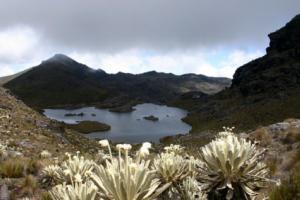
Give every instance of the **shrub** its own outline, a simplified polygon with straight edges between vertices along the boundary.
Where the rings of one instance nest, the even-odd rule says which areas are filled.
[[[49,192],[43,192],[41,195],[41,200],[53,200]]]
[[[283,138],[283,142],[287,144],[291,144],[297,142],[299,142],[300,140],[300,128],[291,128],[287,129],[285,133],[285,137]]]
[[[25,170],[26,166],[26,162],[22,159],[11,158],[11,159],[6,160],[1,163],[0,166],[0,172],[2,177],[5,178],[18,178],[23,177]]]
[[[29,196],[33,196],[34,193],[38,187],[38,184],[36,178],[31,175],[27,175],[29,176],[26,176],[22,183],[21,187],[21,191],[22,195]]]
[[[26,169],[26,173],[29,174],[37,175],[42,168],[42,165],[40,161],[36,159],[31,159],[27,162]]]
[[[278,166],[278,158],[276,157],[272,157],[266,160],[266,164],[268,167],[270,171],[271,175],[273,175],[277,172],[278,168],[277,170]]]
[[[300,195],[300,174],[298,173],[299,169],[300,168],[298,168],[294,170],[294,171],[287,180],[283,181],[283,183],[279,186],[274,187],[270,193],[269,198],[270,196],[270,200],[294,200],[299,199]]]
[[[267,146],[271,144],[272,140],[272,138],[270,134],[266,128],[260,128],[256,130],[251,134],[253,138],[257,141],[259,141],[261,146]]]

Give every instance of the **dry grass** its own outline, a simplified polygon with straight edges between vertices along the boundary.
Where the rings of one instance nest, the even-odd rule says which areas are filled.
[[[266,164],[268,167],[270,171],[271,175],[275,175],[278,169],[278,161],[277,157],[273,157],[271,158],[270,158],[266,160]]]
[[[295,153],[293,157],[292,158],[292,166],[294,166],[298,164],[299,162],[300,164],[300,149],[298,149]]]
[[[266,128],[258,128],[260,129],[256,129],[251,135],[252,136],[254,140],[259,141],[261,146],[265,147],[271,144],[272,140],[272,138],[270,134],[270,132],[269,134]]]
[[[47,192],[43,192],[41,195],[41,200],[52,200],[52,199],[49,193]]]
[[[31,175],[27,175],[29,176],[26,176],[22,183],[21,188],[21,192],[22,196],[33,196],[35,192],[38,188],[38,183],[35,177]]]
[[[285,133],[284,132],[285,138],[284,136],[283,142],[287,144],[291,144],[297,142],[299,142],[300,140],[300,128],[293,128],[295,127],[287,129]]]
[[[299,170],[300,168],[298,167],[299,168],[295,168],[293,172],[287,180],[283,181],[283,183],[278,187],[274,187],[270,193],[270,200],[296,200],[300,199],[300,175]]]
[[[43,167],[43,166],[40,160],[34,159],[30,159],[27,163],[26,169],[26,173],[28,174],[37,175],[39,172]]]
[[[16,158],[12,158],[7,160],[6,160],[1,163],[0,166],[0,173],[2,178],[19,178],[24,176],[25,171],[26,167],[26,163],[24,159]]]

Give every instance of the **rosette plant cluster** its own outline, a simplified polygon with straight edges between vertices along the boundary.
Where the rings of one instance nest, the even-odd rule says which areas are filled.
[[[53,200],[141,200],[168,199],[181,200],[232,199],[254,199],[267,182],[271,182],[266,165],[262,162],[264,151],[257,148],[253,142],[240,138],[231,132],[234,129],[227,129],[221,133],[209,144],[199,149],[199,154],[195,155],[189,155],[183,146],[177,145],[172,145],[165,147],[163,152],[156,154],[151,153],[152,144],[147,142],[143,144],[138,151],[134,152],[130,144],[119,144],[113,149],[107,140],[102,140],[98,143],[102,146],[101,154],[97,155],[103,157],[102,162],[98,162],[86,159],[78,153],[75,155],[68,154],[66,160],[59,164],[46,167],[43,171],[43,175],[47,181],[53,185],[49,192]]]
[[[213,195],[226,196],[226,199],[253,199],[258,193],[261,188],[265,187],[267,182],[272,181],[268,179],[269,171],[266,165],[262,162],[265,149],[258,149],[255,144],[243,138],[239,138],[231,132],[226,131],[220,133],[217,138],[207,145],[200,149],[200,160],[203,161],[203,165],[199,166],[199,175],[198,180],[200,180],[203,190],[210,193],[216,193]]]
[[[4,142],[0,141],[0,159],[1,159],[7,156],[7,146]]]

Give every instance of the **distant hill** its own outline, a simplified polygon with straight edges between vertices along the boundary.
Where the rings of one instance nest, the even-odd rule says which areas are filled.
[[[204,98],[202,97],[197,99],[193,98],[182,97],[178,100],[176,105],[189,109],[191,113],[185,120],[193,125],[193,132],[210,129],[221,129],[222,126],[236,126],[241,129],[250,129],[261,125],[265,125],[286,119],[291,117],[296,118],[300,118],[300,15],[295,17],[281,29],[273,33],[269,34],[270,41],[270,45],[267,49],[267,54],[264,56],[248,63],[236,70],[233,78],[231,87],[217,94]]]
[[[133,101],[146,102],[168,103],[174,100],[184,93],[191,92],[202,92],[206,94],[214,94],[230,86],[232,80],[225,78],[215,78],[202,75],[190,74],[179,76],[172,74],[164,73],[160,73],[153,71],[137,75],[125,73],[109,74],[101,70],[95,70],[68,57],[62,54],[58,54],[26,72],[19,75],[6,82],[3,86],[9,89],[17,96],[29,105],[39,108],[68,105],[89,104],[104,104],[109,107],[119,106]]]
[[[27,69],[18,73],[12,75],[1,77],[0,78],[0,86],[1,86],[10,81],[27,72],[31,70],[31,68]]]
[[[76,62],[68,57],[61,55],[55,55],[55,56],[43,62],[38,66],[33,68],[29,71],[4,84],[4,87],[8,88],[16,95],[26,103],[32,106],[48,106],[62,104],[67,104],[88,103],[101,100],[106,98],[107,94],[106,90],[97,84],[97,77],[103,73],[100,73],[92,70],[86,66]]]

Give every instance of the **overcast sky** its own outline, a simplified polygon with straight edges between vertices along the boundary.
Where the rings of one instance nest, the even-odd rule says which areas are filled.
[[[57,53],[63,53],[93,68],[100,68],[110,73],[123,72],[138,73],[153,70],[178,74],[189,73],[205,74],[211,76],[222,76],[231,77],[237,67],[265,54],[265,49],[268,45],[269,41],[267,34],[276,30],[281,27],[293,17],[300,12],[300,0],[182,0],[28,0],[0,0],[0,76],[8,75],[36,65]]]

